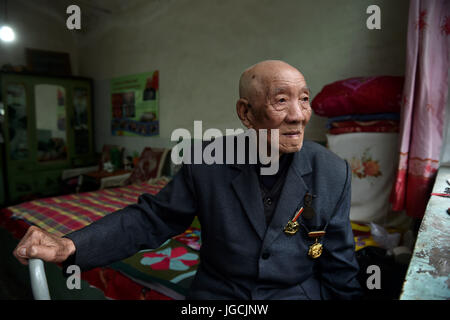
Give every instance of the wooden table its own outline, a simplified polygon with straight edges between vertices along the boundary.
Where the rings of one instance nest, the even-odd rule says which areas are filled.
[[[400,299],[403,300],[446,300],[450,299],[450,215],[446,212],[450,206],[450,197],[444,197],[432,195],[428,203],[425,214],[420,227],[411,261],[408,269]],[[432,193],[444,193],[445,187],[450,187],[445,180],[450,179],[450,166],[441,166],[438,173],[433,189]]]
[[[91,188],[99,189],[103,189],[109,187],[117,187],[123,185],[123,183],[131,174],[131,170],[117,170],[112,172],[108,172],[103,170],[101,171],[95,171],[82,174],[81,178],[79,182],[79,188],[83,190],[83,185],[91,185]]]

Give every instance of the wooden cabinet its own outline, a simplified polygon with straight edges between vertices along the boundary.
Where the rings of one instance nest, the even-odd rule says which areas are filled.
[[[71,77],[56,77],[20,74],[16,73],[0,73],[1,99],[0,112],[3,116],[2,128],[4,143],[3,158],[3,168],[4,188],[8,204],[18,202],[31,197],[58,194],[60,187],[61,170],[95,164],[93,133],[92,82],[89,78]]]

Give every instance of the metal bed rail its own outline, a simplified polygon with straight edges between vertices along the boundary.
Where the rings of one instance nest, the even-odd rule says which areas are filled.
[[[32,291],[35,300],[51,300],[50,296],[45,271],[44,264],[43,260],[39,259],[29,259],[29,269]]]

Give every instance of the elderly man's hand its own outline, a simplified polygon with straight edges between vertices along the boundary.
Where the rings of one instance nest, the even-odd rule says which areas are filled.
[[[64,261],[71,255],[75,253],[75,246],[71,239],[63,238],[51,234],[37,227],[33,226],[28,229],[28,230],[13,252],[13,254],[22,264],[27,265],[30,258],[37,258],[49,262],[59,263]]]

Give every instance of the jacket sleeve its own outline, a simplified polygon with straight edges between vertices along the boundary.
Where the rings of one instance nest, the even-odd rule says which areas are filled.
[[[156,248],[172,237],[185,231],[191,224],[197,211],[196,202],[196,196],[194,191],[190,166],[183,165],[179,172],[173,178],[157,195],[143,194],[138,198],[138,202],[108,215],[83,228],[65,236],[74,242],[77,251],[63,265],[63,271],[70,264],[78,265],[83,270],[106,265],[126,258],[145,248]]]
[[[340,199],[328,224],[326,230],[326,234],[323,241],[324,247],[323,257],[318,259],[322,286],[322,297],[325,299],[359,299],[362,293],[360,285],[357,278],[359,267],[355,254],[355,244],[349,216],[351,200],[351,171],[346,160],[346,181]]]

